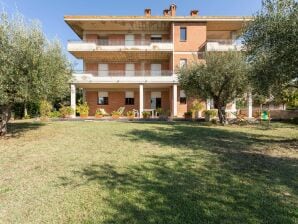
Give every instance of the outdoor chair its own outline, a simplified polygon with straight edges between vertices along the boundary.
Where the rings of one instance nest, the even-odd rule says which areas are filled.
[[[135,109],[131,110],[133,111],[135,117],[139,117],[139,111]]]
[[[110,116],[110,114],[109,114],[105,111],[106,110],[102,108],[98,110],[102,111],[101,112],[103,116]]]

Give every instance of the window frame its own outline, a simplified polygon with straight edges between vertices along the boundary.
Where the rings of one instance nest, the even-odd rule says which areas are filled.
[[[186,42],[187,40],[187,27],[180,27],[180,42]],[[182,38],[182,30],[186,31],[185,32],[184,35],[185,33],[185,38]]]
[[[100,105],[109,105],[109,99],[108,92],[104,92],[98,91],[98,95],[97,104]],[[103,95],[108,95],[106,96],[101,96]],[[102,94],[105,93],[107,94]]]
[[[182,89],[181,91],[180,89],[179,96],[179,100],[180,104],[186,105],[187,103],[187,97]],[[181,95],[184,95],[182,98]]]
[[[134,92],[132,91],[126,91],[125,94],[125,105],[135,105],[135,101]]]

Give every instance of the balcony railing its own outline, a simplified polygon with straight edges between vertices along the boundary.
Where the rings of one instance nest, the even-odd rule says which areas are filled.
[[[151,76],[154,77],[169,76],[173,76],[173,71],[169,70],[155,70],[157,71],[151,70],[103,70],[99,71],[81,70],[72,71],[74,72],[72,73],[76,75],[82,74],[83,75],[89,74],[95,77],[120,77],[124,76],[129,77],[147,77]]]
[[[173,42],[169,40],[131,40],[117,39],[113,40],[103,39],[97,39],[95,40],[71,40],[67,43],[89,43],[93,43],[97,45],[98,46],[139,46],[149,46],[152,44],[170,44]]]
[[[222,39],[211,39],[207,40],[207,51],[225,51],[234,50],[238,51],[243,50],[243,45],[240,40]]]
[[[68,50],[71,51],[118,51],[123,50],[134,51],[138,50],[139,51],[172,51],[173,49],[173,43],[169,40],[155,41],[149,40],[151,41],[145,40],[90,40],[86,41],[81,40],[77,41],[69,41],[68,44]]]

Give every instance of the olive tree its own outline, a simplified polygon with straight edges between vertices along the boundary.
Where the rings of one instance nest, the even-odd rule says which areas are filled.
[[[7,13],[1,13],[0,18],[0,107],[0,135],[4,135],[7,131],[7,124],[10,118],[10,111],[13,104],[19,102],[25,103],[31,101],[38,101],[42,99],[51,99],[63,96],[69,87],[67,83],[70,78],[71,72],[70,65],[62,51],[60,46],[57,41],[52,42],[47,40],[43,33],[39,24],[33,21],[27,22],[20,14],[9,17]]]
[[[289,87],[298,88],[298,3],[294,0],[262,0],[262,9],[256,13],[252,21],[245,28],[243,36],[248,61],[251,66],[250,78],[253,86],[257,92],[266,96],[274,95],[277,96],[281,94],[283,90]]]
[[[179,81],[181,88],[185,90],[186,94],[191,97],[213,98],[214,102],[214,106],[218,109],[218,113],[219,119],[222,124],[226,123],[225,110],[228,103],[233,101],[235,98],[240,97],[244,94],[248,87],[247,72],[247,66],[243,55],[241,52],[231,51],[226,52],[208,52],[204,54],[204,62],[196,62],[181,68],[178,73]]]

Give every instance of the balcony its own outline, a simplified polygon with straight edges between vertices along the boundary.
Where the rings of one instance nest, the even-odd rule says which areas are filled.
[[[177,77],[172,71],[168,70],[155,71],[149,70],[130,70],[124,71],[126,70],[117,71],[106,70],[102,71],[74,71],[72,79],[72,83],[178,83]]]
[[[79,51],[172,51],[173,49],[173,43],[169,40],[163,40],[160,42],[140,40],[128,41],[130,40],[90,40],[88,41],[69,41],[67,47],[68,51],[72,52]]]
[[[219,40],[207,40],[206,49],[206,51],[228,51],[230,50],[239,51],[243,50],[243,44],[238,40],[229,40],[221,39]]]

